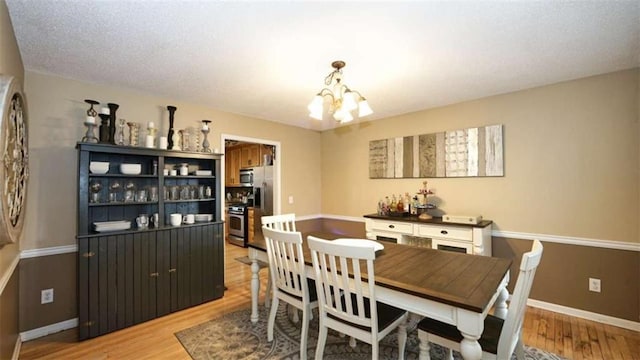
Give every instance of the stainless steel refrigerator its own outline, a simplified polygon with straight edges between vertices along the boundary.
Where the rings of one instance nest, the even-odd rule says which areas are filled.
[[[263,239],[261,228],[261,216],[273,215],[273,166],[262,166],[253,169],[253,185],[254,207],[254,237],[257,239]]]

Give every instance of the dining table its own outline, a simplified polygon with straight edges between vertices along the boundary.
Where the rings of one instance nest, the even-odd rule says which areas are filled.
[[[509,270],[513,260],[508,259],[446,251],[422,247],[379,241],[384,248],[376,252],[376,258],[374,262],[376,300],[403,309],[420,316],[427,317],[456,326],[463,336],[461,343],[461,354],[465,360],[481,360],[482,350],[478,340],[483,333],[485,317],[493,307],[494,315],[502,318],[506,318],[508,292]],[[257,238],[248,243],[248,255],[252,262],[251,293],[251,321],[255,323],[258,319],[258,297],[260,285],[259,274],[259,261],[268,262],[266,251],[266,243],[263,239]],[[307,273],[310,278],[314,278],[309,247],[305,243],[307,235],[329,240],[334,240],[341,237],[333,234],[315,232],[304,235],[303,250]]]

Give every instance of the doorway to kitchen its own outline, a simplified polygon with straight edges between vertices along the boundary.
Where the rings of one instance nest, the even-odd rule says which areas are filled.
[[[221,203],[221,213],[225,215],[225,235],[226,243],[246,247],[248,241],[257,236],[261,236],[260,217],[266,215],[279,214],[281,210],[281,199],[280,142],[264,139],[227,134],[221,134],[221,143],[224,147],[223,167],[221,165],[221,179],[223,185],[225,201]],[[238,213],[243,213],[243,219],[239,219]]]

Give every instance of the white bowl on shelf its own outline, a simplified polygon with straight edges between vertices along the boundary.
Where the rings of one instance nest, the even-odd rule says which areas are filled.
[[[109,162],[105,162],[91,161],[90,164],[89,169],[91,173],[96,174],[105,174],[108,172],[109,168]]]
[[[198,222],[209,222],[213,220],[213,214],[195,214],[195,221]]]
[[[141,164],[131,164],[124,163],[120,164],[120,173],[127,175],[137,175],[141,173]]]

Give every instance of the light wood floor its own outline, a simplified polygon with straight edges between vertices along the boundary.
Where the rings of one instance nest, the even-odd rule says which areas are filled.
[[[173,333],[221,316],[226,313],[250,306],[250,267],[233,259],[246,255],[247,250],[234,246],[227,246],[225,272],[227,291],[222,299],[198,306],[113,333],[77,343],[77,331],[69,330],[21,344],[20,359],[191,359]],[[524,325],[524,343],[572,359],[597,359],[608,360],[629,359],[640,360],[640,334],[632,331],[534,308],[528,308]],[[261,299],[263,298],[266,281],[266,271],[261,271]]]

